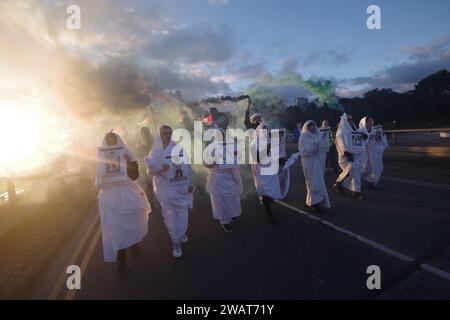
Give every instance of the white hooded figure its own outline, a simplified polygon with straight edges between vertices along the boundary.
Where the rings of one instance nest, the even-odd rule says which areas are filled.
[[[321,153],[321,146],[322,140],[319,136],[317,127],[315,121],[309,120],[304,125],[302,129],[299,141],[299,151],[307,190],[306,205],[315,211],[320,211],[320,207],[319,204],[326,208],[330,208],[331,206],[329,199],[327,190],[324,179],[324,171],[325,169],[322,162]]]
[[[240,173],[239,164],[231,165],[232,164],[223,165],[215,163],[211,165],[205,165],[210,171],[207,184],[211,199],[213,218],[219,220],[225,232],[232,232],[231,223],[232,221],[241,215],[241,201],[240,197],[243,191],[243,185]],[[226,155],[227,144],[223,144],[223,154]],[[234,150],[234,145],[228,145],[229,149],[232,146]]]
[[[365,131],[368,136],[366,145],[367,149],[366,156],[364,160],[363,171],[363,177],[369,184],[369,188],[375,188],[379,181],[381,177],[383,169],[383,152],[388,146],[387,137],[383,134],[377,137],[377,133],[372,129],[373,125],[373,119],[370,117],[364,117],[359,124],[360,129]]]
[[[154,177],[153,184],[155,195],[161,206],[164,222],[173,244],[173,254],[175,258],[182,257],[182,252],[181,243],[186,243],[188,240],[186,233],[188,228],[188,210],[193,208],[193,194],[194,188],[192,170],[187,160],[188,156],[183,148],[175,142],[171,140],[172,130],[169,126],[161,126],[154,140],[153,147],[149,155],[145,158],[148,168],[148,174]]]
[[[106,181],[102,174],[105,164],[99,161],[97,166],[96,183],[96,187],[100,189],[98,196],[99,212],[100,216],[104,258],[105,262],[116,262],[118,251],[135,245],[142,241],[148,232],[148,215],[151,211],[151,207],[144,192],[137,182],[132,180],[128,177],[123,181],[112,182]],[[123,142],[120,136],[110,131],[103,139],[102,144],[103,148],[117,145],[124,150],[123,156],[126,160],[136,162],[136,158]],[[122,263],[119,256],[119,264]]]
[[[361,192],[361,175],[363,168],[366,149],[364,140],[361,141],[361,146],[357,148],[352,144],[352,132],[359,132],[363,135],[365,135],[364,130],[359,130],[354,126],[351,115],[344,113],[339,123],[336,135],[336,146],[338,153],[338,162],[343,172],[339,176],[334,187],[338,192],[344,193],[342,186],[351,191],[352,191],[354,197],[361,200],[367,199]]]
[[[325,137],[321,137],[321,142],[319,148],[319,154],[320,162],[323,168],[324,174],[326,171],[326,169],[327,155],[330,150],[329,133],[329,132],[322,133],[318,128],[318,134],[323,134],[327,135]],[[327,119],[322,122],[322,127],[319,129],[326,129],[330,130]],[[302,132],[304,128],[303,126],[302,130]]]
[[[290,184],[290,175],[289,168],[298,158],[298,154],[293,154],[284,166],[279,166],[279,170],[275,173],[271,174],[265,174],[264,170],[273,167],[272,161],[279,161],[279,159],[273,159],[267,163],[260,161],[259,156],[255,159],[251,165],[252,172],[256,189],[261,201],[265,208],[269,219],[272,224],[277,225],[278,223],[274,217],[271,208],[271,202],[274,200],[280,200],[285,198],[289,190]],[[262,123],[258,126],[253,135],[250,147],[253,155],[267,155],[271,157],[270,152],[267,152],[271,145],[270,140],[270,132],[267,136],[267,145],[263,146],[260,139],[261,135],[263,135],[262,130],[270,131],[266,125]]]

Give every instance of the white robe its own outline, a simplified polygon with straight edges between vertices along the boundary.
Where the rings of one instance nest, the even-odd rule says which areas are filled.
[[[286,198],[290,185],[290,173],[289,168],[298,158],[298,154],[293,154],[289,159],[284,166],[279,168],[278,173],[270,175],[264,175],[261,170],[264,168],[270,168],[272,164],[252,163],[251,168],[257,193],[262,200],[263,196],[269,197],[275,200],[280,200]],[[263,123],[254,132],[251,143],[252,154],[256,152],[257,148],[258,134],[258,130],[267,129]],[[278,159],[274,160],[278,162]]]
[[[173,170],[175,170],[175,166],[171,158],[172,150],[176,145],[172,140],[165,149],[163,149],[160,136],[156,136],[153,148],[150,154],[146,159],[148,167],[148,174],[154,176],[153,180],[153,184],[155,195],[161,205],[164,222],[173,243],[177,243],[183,238],[187,231],[188,227],[188,209],[193,207],[193,194],[188,192],[188,188],[193,186],[193,179],[191,166],[185,162],[182,166],[183,173],[188,178],[184,181],[174,183],[170,181],[170,177],[173,176]],[[167,163],[171,168],[169,171],[163,172],[163,163]],[[183,149],[183,157],[187,156]]]
[[[310,132],[307,129],[308,124],[313,122],[311,121],[307,121],[304,126],[299,141],[299,151],[301,158],[302,166],[307,190],[306,203],[309,206],[315,205],[321,203],[324,207],[329,208],[331,207],[324,178],[325,169],[322,161],[323,157],[323,153],[321,149],[321,144],[322,142],[318,135]]]
[[[341,118],[336,135],[336,148],[338,152],[338,163],[343,171],[338,178],[336,182],[342,182],[343,186],[353,192],[361,192],[361,172],[362,174],[365,151],[358,151],[352,150],[351,143],[351,131],[358,131],[352,129],[347,119],[347,115],[345,113]],[[353,154],[353,162],[348,161],[344,154],[345,151],[349,152]]]
[[[320,163],[323,168],[323,171],[325,174],[326,170],[326,161],[327,155],[329,151],[330,146],[329,145],[329,137],[325,137],[327,138],[324,140],[321,139],[320,142],[318,155]],[[300,144],[300,140],[299,138],[299,142]]]
[[[148,215],[151,211],[151,207],[145,194],[141,187],[136,182],[129,179],[126,181],[104,184],[101,179],[99,167],[97,166],[96,185],[100,190],[98,196],[99,210],[101,225],[104,260],[106,262],[115,262],[117,258],[117,254],[118,250],[126,248],[138,243],[145,237],[148,232]],[[125,152],[133,162],[137,160],[124,144],[121,138],[117,134],[119,145],[124,146]],[[105,139],[103,139],[102,146],[107,147]]]
[[[375,185],[377,185],[381,177],[383,170],[383,155],[384,151],[388,146],[387,138],[384,134],[381,138],[381,142],[377,143],[375,139],[376,137],[374,131],[368,132],[366,127],[366,123],[367,117],[365,117],[359,122],[360,129],[365,129],[369,137],[366,144],[367,150],[364,160],[363,167],[363,176],[366,181]]]
[[[243,185],[239,170],[239,168],[221,169],[219,165],[215,165],[210,168],[210,174],[208,180],[208,190],[210,193],[213,216],[214,219],[221,221],[222,224],[229,224],[233,218],[241,216],[241,201],[240,197],[243,191]]]

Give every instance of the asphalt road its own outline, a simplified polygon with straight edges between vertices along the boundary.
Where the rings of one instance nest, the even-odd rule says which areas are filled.
[[[274,210],[281,225],[273,227],[268,221],[249,180],[245,184],[251,190],[242,201],[243,215],[234,225],[234,233],[226,234],[212,217],[208,195],[196,193],[194,212],[190,216],[189,243],[183,246],[184,257],[177,260],[172,257],[170,239],[164,226],[158,204],[154,207],[149,223],[149,233],[140,246],[140,256],[136,259],[128,258],[131,274],[128,279],[119,279],[115,265],[103,263],[101,240],[95,243],[93,235],[85,246],[93,249],[91,256],[85,248],[79,259],[86,263],[86,270],[82,277],[81,290],[60,293],[59,297],[68,297],[78,299],[368,299],[450,299],[450,187],[405,180],[385,179],[380,184],[384,191],[368,192],[369,201],[360,201],[330,192],[333,207],[322,214],[308,215],[304,207],[305,189],[300,165],[291,168],[292,185],[285,203],[293,207],[274,204]],[[381,270],[382,290],[367,290],[366,281],[369,276],[365,271],[369,265],[378,265]],[[332,184],[334,176],[328,172],[326,178],[328,185]]]

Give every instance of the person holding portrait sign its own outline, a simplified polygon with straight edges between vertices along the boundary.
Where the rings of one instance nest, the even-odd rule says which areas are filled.
[[[136,256],[137,252],[137,245],[148,234],[148,215],[151,211],[151,207],[144,192],[136,181],[139,176],[137,159],[124,143],[119,135],[111,131],[103,137],[102,145],[98,148],[99,158],[96,175],[96,187],[101,190],[98,195],[99,210],[101,225],[104,258],[105,262],[114,262],[119,259],[118,271],[125,276],[128,272],[126,261],[126,248],[132,247],[131,255]]]
[[[172,136],[172,130],[168,125],[164,125],[159,128],[159,134],[155,137],[152,150],[149,155],[145,158],[148,168],[148,174],[154,177],[153,184],[155,195],[161,206],[165,225],[169,233],[173,246],[172,254],[176,258],[182,257],[182,248],[181,244],[189,241],[186,233],[188,228],[188,210],[193,208],[193,195],[194,189],[192,170],[190,165],[187,160],[187,155],[184,149],[178,144],[171,140]]]
[[[262,122],[253,133],[250,146],[252,159],[251,167],[254,180],[255,187],[262,204],[264,207],[268,218],[271,224],[278,226],[278,221],[273,215],[271,203],[275,200],[280,200],[285,198],[288,192],[290,185],[290,174],[289,170],[290,166],[298,160],[299,154],[293,154],[286,162],[285,133],[285,129],[277,129],[271,130]],[[278,136],[278,140],[274,138],[275,145],[272,145],[272,135]]]
[[[328,153],[330,149],[330,144],[329,139],[330,133],[330,129],[328,125],[328,121],[324,120],[321,127],[317,129],[320,140],[319,154],[320,162],[323,168],[323,172],[325,173]],[[326,126],[323,125],[325,124]]]
[[[365,131],[368,136],[367,144],[367,150],[363,168],[363,177],[367,183],[369,189],[376,190],[382,190],[377,185],[381,177],[383,169],[383,154],[388,145],[387,139],[383,131],[382,126],[374,126],[374,120],[370,117],[364,117],[359,124],[360,129]]]
[[[217,132],[222,136],[216,142],[215,149],[211,152],[212,160],[204,164],[210,171],[207,184],[208,190],[210,194],[213,218],[219,221],[224,231],[228,233],[233,231],[231,224],[234,221],[241,215],[241,201],[240,197],[243,191],[243,185],[240,173],[240,168],[236,141],[226,141],[225,136],[225,131],[219,128]]]
[[[333,189],[343,194],[345,194],[344,188],[352,192],[352,194],[356,199],[363,200],[367,199],[361,191],[361,175],[363,168],[366,150],[366,144],[367,134],[362,130],[357,129],[353,121],[353,117],[351,113],[344,113],[341,117],[336,135],[336,146],[338,153],[338,163],[343,171],[342,171],[333,187]]]
[[[319,212],[322,210],[321,206],[327,208],[331,207],[324,179],[325,168],[324,161],[324,140],[326,141],[326,145],[328,145],[328,131],[322,131],[318,129],[316,123],[310,119],[303,126],[299,141],[299,150],[307,191],[306,204],[312,211]],[[321,136],[325,134],[325,138]]]

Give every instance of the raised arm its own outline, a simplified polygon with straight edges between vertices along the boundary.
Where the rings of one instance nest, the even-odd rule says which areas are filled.
[[[251,128],[250,113],[250,108],[252,104],[252,101],[250,97],[248,97],[248,103],[247,108],[245,114],[244,124],[246,129],[250,129]]]

